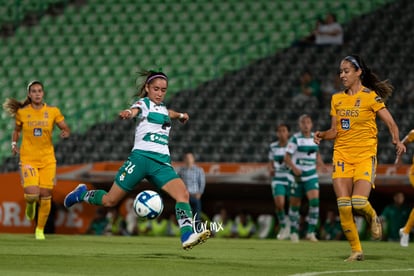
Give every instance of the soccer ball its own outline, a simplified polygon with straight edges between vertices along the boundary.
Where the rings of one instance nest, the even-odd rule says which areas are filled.
[[[144,190],[137,195],[134,201],[133,206],[135,212],[139,217],[149,219],[154,219],[158,217],[162,212],[164,207],[163,202],[161,196],[157,192],[150,190]]]

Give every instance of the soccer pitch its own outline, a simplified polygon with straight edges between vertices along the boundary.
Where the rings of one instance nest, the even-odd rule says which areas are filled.
[[[0,234],[0,275],[117,275],[225,275],[301,275],[305,276],[320,275],[389,275],[393,273],[400,275],[414,275],[414,243],[407,248],[403,248],[397,243],[364,241],[363,245],[366,261],[349,263],[342,261],[351,253],[347,241],[333,242],[335,241],[313,243],[306,241],[295,243],[287,241],[248,239],[227,239],[211,238],[207,242],[188,251],[182,250],[178,238],[160,237],[127,237],[72,235],[47,235],[44,241],[35,240],[34,235],[16,234]]]

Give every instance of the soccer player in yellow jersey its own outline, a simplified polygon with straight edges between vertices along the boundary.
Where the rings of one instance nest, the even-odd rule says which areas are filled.
[[[409,235],[411,230],[414,226],[414,208],[413,208],[410,213],[409,217],[404,227],[400,229],[400,245],[404,247],[408,247],[409,243]],[[409,145],[407,144],[414,142],[414,129],[412,129],[404,138],[401,142],[405,145]],[[413,164],[411,165],[409,177],[410,182],[413,187],[414,187],[414,156],[413,158]],[[401,163],[401,159],[398,155],[395,162],[397,164]]]
[[[50,106],[43,102],[44,94],[44,88],[42,83],[38,81],[34,81],[29,84],[27,89],[28,93],[24,102],[20,102],[14,99],[7,99],[3,105],[4,109],[13,117],[15,117],[15,128],[12,134],[12,153],[16,155],[20,152],[20,170],[26,204],[26,208],[25,212],[27,219],[32,220],[35,218],[36,208],[36,203],[39,203],[38,215],[35,234],[35,238],[39,240],[45,239],[44,232],[44,228],[51,209],[51,205],[52,191],[55,184],[56,168],[56,162],[52,140],[52,134],[55,123],[61,131],[60,136],[66,139],[70,134],[70,130],[64,120],[64,117],[57,107]],[[22,138],[20,150],[17,143],[22,133]]]
[[[358,55],[351,55],[346,57],[341,61],[339,75],[345,90],[333,95],[331,101],[331,126],[329,130],[315,132],[314,140],[318,145],[322,139],[330,140],[334,139],[333,166],[333,187],[336,194],[342,229],[351,246],[352,251],[350,256],[344,261],[362,261],[364,257],[355,222],[353,216],[353,210],[357,213],[362,214],[370,224],[371,234],[374,239],[380,239],[382,235],[382,229],[380,221],[375,211],[368,200],[369,195],[374,183],[377,162],[376,158],[377,150],[377,132],[376,119],[377,115],[384,121],[390,132],[392,138],[392,142],[396,147],[396,154],[400,155],[406,151],[406,146],[399,140],[399,129],[384,103],[393,91],[392,85],[387,81],[382,81],[368,68],[363,60]]]

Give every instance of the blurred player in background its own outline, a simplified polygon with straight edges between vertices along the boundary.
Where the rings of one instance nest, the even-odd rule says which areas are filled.
[[[314,141],[314,134],[312,131],[313,124],[310,116],[306,114],[300,116],[298,121],[300,132],[295,133],[290,139],[287,148],[284,160],[286,164],[289,168],[294,179],[290,189],[289,212],[289,216],[291,225],[290,230],[291,232],[290,237],[292,242],[299,242],[299,230],[300,208],[302,199],[305,195],[309,201],[308,224],[308,228],[306,232],[306,239],[314,242],[318,241],[316,234],[316,228],[319,221],[319,179],[317,171],[317,166],[321,168],[326,168],[319,153],[319,146]]]
[[[202,203],[201,198],[204,192],[205,188],[206,179],[204,170],[196,164],[194,154],[191,152],[186,152],[183,159],[184,163],[184,166],[180,167],[177,172],[184,182],[190,194],[189,202],[192,209],[193,215],[195,219],[194,223],[198,226],[201,222],[202,212]]]
[[[48,218],[51,208],[52,191],[54,187],[56,179],[56,161],[52,139],[53,128],[56,124],[61,131],[60,137],[65,138],[69,137],[70,131],[59,108],[47,105],[44,101],[44,87],[42,83],[38,81],[33,81],[28,84],[27,91],[27,98],[22,102],[8,98],[3,105],[4,109],[15,119],[15,128],[12,134],[12,153],[15,155],[20,152],[20,170],[26,203],[25,215],[28,220],[34,220],[36,213],[36,204],[39,203],[38,213],[35,234],[35,238],[39,240],[45,240],[44,228]],[[20,150],[17,144],[22,133],[22,138]]]
[[[128,109],[121,111],[119,115],[121,119],[131,119],[137,117],[134,146],[128,158],[118,172],[109,192],[102,190],[87,190],[86,184],[81,184],[73,191],[67,195],[63,204],[68,208],[75,204],[83,201],[95,205],[109,207],[114,207],[145,178],[158,188],[163,190],[176,200],[175,211],[181,234],[182,249],[190,249],[209,238],[211,233],[208,229],[198,233],[194,231],[192,221],[192,213],[189,201],[189,193],[184,183],[174,170],[171,164],[170,154],[168,144],[169,134],[171,127],[171,119],[177,119],[183,123],[187,122],[189,118],[188,113],[180,113],[167,109],[163,101],[167,92],[168,78],[163,72],[145,71],[140,74],[145,77],[138,94],[139,99]]]
[[[344,58],[340,64],[339,74],[345,90],[333,95],[331,101],[331,128],[326,131],[315,131],[315,141],[318,145],[322,139],[330,140],[334,139],[333,168],[333,187],[336,195],[342,229],[351,246],[351,255],[344,261],[362,261],[364,257],[357,229],[354,220],[353,211],[364,216],[370,225],[371,235],[373,239],[382,239],[382,226],[379,218],[368,200],[371,189],[374,185],[374,181],[377,163],[377,135],[376,114],[384,121],[388,128],[392,137],[392,142],[396,147],[396,154],[399,155],[406,151],[405,145],[400,141],[398,127],[384,103],[393,91],[392,85],[387,81],[382,81],[368,68],[363,60],[358,55],[351,55]]]
[[[284,158],[286,151],[290,134],[290,127],[285,124],[279,124],[276,129],[277,142],[275,141],[270,144],[268,157],[269,161],[269,171],[272,178],[271,185],[275,206],[275,210],[279,225],[279,232],[276,239],[283,240],[289,237],[290,233],[290,222],[288,217],[285,212],[285,204],[288,199],[290,184],[293,180],[293,178],[289,170],[284,162]]]
[[[404,247],[408,247],[409,243],[409,237],[411,229],[414,227],[414,208],[413,208],[410,213],[409,217],[404,227],[399,230],[400,238],[400,245]],[[414,129],[412,129],[404,138],[402,142],[405,146],[414,141]],[[412,186],[414,187],[414,158],[413,156],[413,161],[410,170],[409,179]],[[398,165],[402,163],[400,156],[400,155],[397,155],[396,161],[394,162]]]

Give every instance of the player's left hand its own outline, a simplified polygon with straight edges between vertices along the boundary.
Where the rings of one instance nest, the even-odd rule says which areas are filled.
[[[61,130],[60,135],[61,138],[68,138],[69,137],[69,133],[67,131],[63,130]]]
[[[399,156],[404,153],[406,152],[406,146],[401,142],[397,142],[395,146],[396,146],[396,152],[397,156]]]
[[[313,139],[315,144],[319,145],[322,140],[322,137],[319,135],[321,135],[321,131],[316,131],[314,135],[314,138]]]
[[[183,114],[182,118],[177,119],[182,123],[184,124],[189,120],[189,116],[188,113],[181,113]]]

